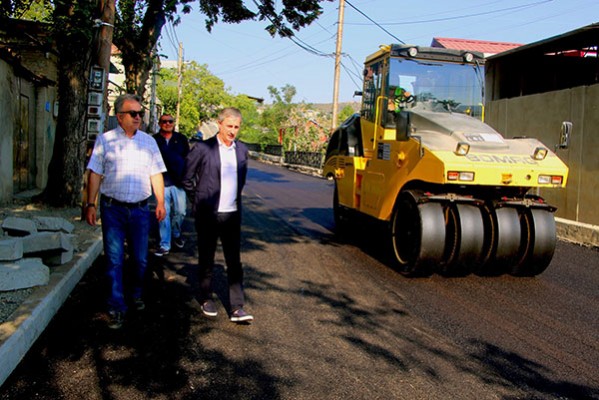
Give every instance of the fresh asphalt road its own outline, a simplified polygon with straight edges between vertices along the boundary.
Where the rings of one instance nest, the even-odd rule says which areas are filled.
[[[274,166],[252,162],[245,194],[242,254],[246,276],[247,310],[257,318],[251,326],[229,323],[225,307],[227,300],[222,253],[217,254],[217,288],[219,316],[213,320],[203,316],[194,297],[195,236],[191,219],[186,220],[186,247],[161,259],[150,257],[152,268],[147,281],[146,311],[129,315],[121,331],[107,330],[103,314],[102,257],[95,263],[13,374],[0,389],[0,399],[462,399],[599,399],[599,251],[560,242],[549,270],[536,278],[482,277],[407,279],[392,268],[380,235],[372,233],[365,224],[360,224],[353,235],[340,241],[334,234],[331,206],[333,183]]]

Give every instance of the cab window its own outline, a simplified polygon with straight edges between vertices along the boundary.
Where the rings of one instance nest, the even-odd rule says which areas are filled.
[[[381,61],[366,66],[364,73],[364,80],[361,116],[370,121],[374,122],[376,117],[376,105],[378,96],[380,96],[383,77],[382,73],[383,67],[383,62]]]

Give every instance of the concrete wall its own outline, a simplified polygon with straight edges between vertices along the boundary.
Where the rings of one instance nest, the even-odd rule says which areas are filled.
[[[565,189],[544,190],[540,193],[549,203],[559,207],[555,216],[589,224],[599,225],[599,208],[595,197],[599,190],[599,179],[597,175],[599,168],[599,158],[596,154],[599,144],[599,85],[583,86],[570,89],[494,101],[486,104],[486,122],[508,138],[516,136],[536,137],[552,150],[559,139],[560,128],[563,121],[573,122],[573,129],[569,148],[557,150],[557,154],[569,167],[569,178]]]
[[[57,88],[53,87],[44,87],[38,89],[36,109],[36,125],[35,129],[36,143],[36,164],[37,168],[36,181],[36,187],[41,189],[46,187],[48,180],[49,171],[48,169],[53,152],[54,143],[56,132],[56,118],[59,105],[57,101]]]
[[[18,127],[19,109],[19,101],[21,96],[28,98],[28,126],[29,146],[28,153],[29,157],[28,186],[25,190],[34,189],[43,189],[47,184],[49,172],[48,168],[53,151],[54,140],[56,131],[56,109],[57,91],[56,87],[35,84],[26,78],[15,74],[12,66],[4,60],[0,60],[0,125],[3,129],[0,129],[0,204],[5,204],[11,202],[14,194],[19,191],[14,186],[13,178],[14,156],[14,139],[15,131]]]

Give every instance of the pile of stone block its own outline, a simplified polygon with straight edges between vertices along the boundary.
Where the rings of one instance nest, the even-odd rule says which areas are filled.
[[[1,223],[0,236],[0,291],[16,290],[48,284],[50,273],[49,267],[63,264],[72,260],[74,251],[73,236],[74,225],[63,218],[53,217],[34,217],[30,218],[8,217]]]

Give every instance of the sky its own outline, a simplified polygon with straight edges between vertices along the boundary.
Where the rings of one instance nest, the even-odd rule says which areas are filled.
[[[353,95],[356,90],[361,90],[361,73],[365,58],[378,50],[379,45],[401,42],[428,47],[434,37],[456,38],[529,44],[568,32],[599,21],[599,0],[345,0],[342,42],[342,64],[339,83],[339,102],[361,101]],[[183,60],[207,65],[211,73],[222,79],[230,92],[262,98],[268,103],[273,102],[267,87],[281,88],[289,83],[298,90],[293,102],[318,103],[333,103],[333,91],[335,54],[339,16],[339,0],[321,2],[323,12],[319,19],[296,33],[297,43],[314,51],[308,51],[286,38],[272,38],[265,30],[266,22],[248,21],[237,24],[217,23],[209,34],[205,27],[205,18],[197,9],[188,14],[181,14],[181,22],[178,26],[166,25],[162,32],[159,51],[165,60],[177,60],[179,42],[183,49]],[[253,1],[244,1],[249,8]]]

